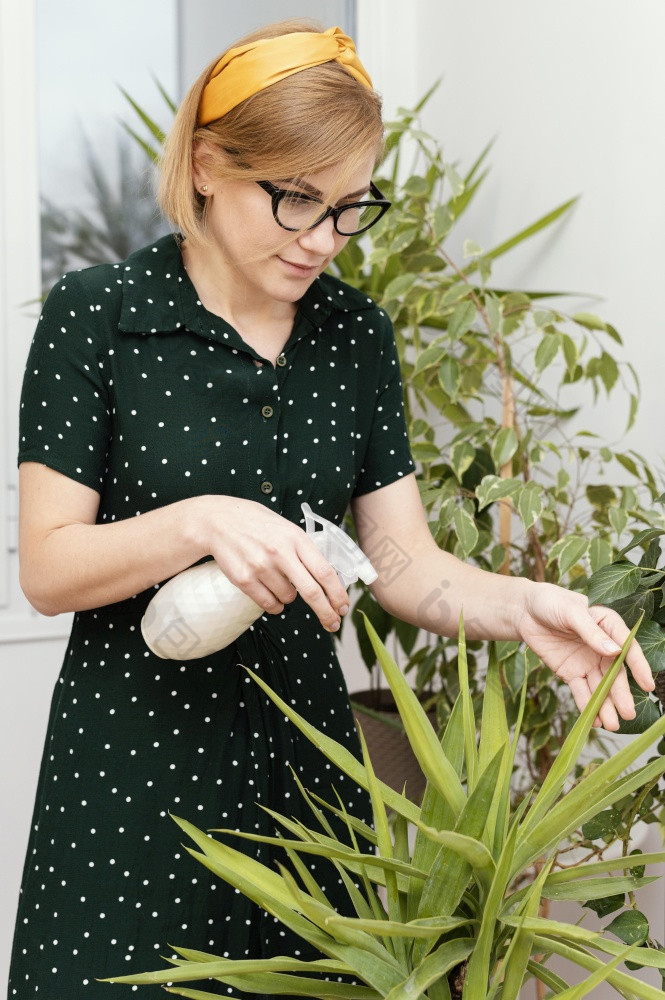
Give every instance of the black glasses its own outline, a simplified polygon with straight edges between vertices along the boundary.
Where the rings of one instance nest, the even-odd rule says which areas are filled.
[[[271,197],[273,217],[280,226],[288,231],[311,230],[329,217],[333,217],[334,227],[339,235],[348,236],[357,235],[364,232],[377,223],[390,207],[391,202],[384,198],[377,186],[371,181],[370,186],[371,201],[352,202],[335,207],[329,207],[319,215],[315,215],[317,205],[321,204],[320,200],[301,191],[280,188],[267,181],[256,181]]]

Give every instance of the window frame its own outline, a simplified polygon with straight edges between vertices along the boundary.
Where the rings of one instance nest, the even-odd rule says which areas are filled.
[[[0,522],[2,529],[0,548],[0,643],[48,639],[68,635],[71,616],[48,619],[37,614],[21,593],[18,581],[18,472],[16,464],[19,402],[23,370],[40,308],[41,284],[38,151],[37,144],[37,110],[35,8],[33,3],[0,0],[0,151],[0,275],[0,466],[3,474],[0,486]]]

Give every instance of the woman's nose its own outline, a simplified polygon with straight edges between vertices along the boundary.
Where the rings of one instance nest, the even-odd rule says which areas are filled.
[[[334,228],[334,221],[332,217],[328,217],[321,222],[318,226],[303,233],[298,239],[298,241],[302,247],[310,252],[318,254],[324,258],[334,251],[336,247],[336,232]]]

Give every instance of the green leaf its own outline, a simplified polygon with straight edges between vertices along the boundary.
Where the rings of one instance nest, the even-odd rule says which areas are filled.
[[[477,256],[483,253],[482,247],[474,241],[470,239],[465,239],[463,247],[463,255],[465,259]]]
[[[544,504],[542,493],[542,487],[536,483],[530,482],[522,491],[518,501],[518,508],[525,530],[528,531],[534,524],[543,511]]]
[[[538,857],[538,844],[543,837],[541,847],[544,851],[551,837],[558,842],[566,833],[566,822],[559,825],[550,821],[555,814],[570,811],[581,789],[587,790],[596,786],[608,769],[605,765],[612,764],[617,767],[630,757],[632,752],[638,745],[637,739],[630,747],[625,747],[611,759],[582,781],[555,806],[566,779],[574,766],[587,739],[598,710],[622,666],[635,633],[635,628],[629,635],[621,650],[576,721],[540,788],[519,833],[519,845],[516,853],[525,864],[535,849]],[[567,821],[579,818],[579,810],[574,817],[565,816]]]
[[[165,133],[157,124],[129,94],[128,92],[119,86],[120,91],[139,117],[150,133],[155,139],[160,146],[163,145],[165,138]]]
[[[599,985],[609,980],[613,972],[618,966],[624,962],[628,955],[633,953],[632,946],[628,946],[623,952],[608,962],[598,967],[585,979],[581,982],[571,987],[559,994],[561,1000],[582,1000],[590,994]]]
[[[476,319],[476,305],[471,301],[467,300],[459,304],[455,309],[448,323],[448,336],[453,343],[469,331]]]
[[[626,427],[626,432],[632,428],[634,424],[639,404],[639,400],[637,396],[631,393],[630,398],[630,405],[629,414]]]
[[[639,945],[644,943],[649,935],[649,923],[646,917],[638,910],[630,909],[614,918],[604,931],[613,933],[621,940],[630,945]]]
[[[526,671],[524,657],[520,653],[516,653],[503,664],[504,677],[514,698],[521,690],[524,682]]]
[[[608,896],[602,896],[596,899],[590,899],[582,903],[584,907],[592,910],[601,918],[623,907],[625,902],[625,894],[621,893]]]
[[[418,275],[407,273],[399,275],[388,284],[383,293],[383,299],[386,301],[392,299],[400,299],[405,293],[409,291],[417,279]]]
[[[465,472],[470,468],[474,461],[476,456],[476,450],[470,442],[466,441],[459,441],[452,445],[450,452],[450,463],[457,480],[461,483]]]
[[[412,454],[415,460],[420,462],[435,461],[441,457],[441,450],[436,445],[425,442],[414,442],[411,446]]]
[[[521,480],[517,478],[502,478],[496,475],[485,475],[476,488],[476,498],[478,501],[478,510],[481,511],[490,504],[499,500],[513,495],[521,488],[522,484]]]
[[[383,919],[362,919],[345,917],[337,915],[329,918],[327,923],[331,925],[338,925],[360,930],[380,937],[389,936],[431,940],[451,931],[470,925],[474,926],[476,922],[473,918],[462,916],[458,917],[417,919],[409,922],[400,922]]]
[[[447,204],[438,204],[434,210],[433,231],[433,235],[435,243],[441,242],[448,234],[455,220]]]
[[[505,427],[498,432],[492,443],[491,452],[497,470],[501,470],[501,468],[509,462],[517,450],[519,443],[517,435],[514,429],[509,427]]]
[[[619,453],[615,455],[615,457],[618,463],[637,479],[640,475],[636,462],[628,455]]]
[[[459,815],[467,800],[459,778],[443,750],[426,714],[402,673],[382,643],[370,622],[366,618],[366,629],[392,692],[411,745],[425,776],[433,783],[450,806],[456,819]],[[415,807],[407,813],[399,806],[396,811],[401,812],[413,822],[419,812]],[[289,709],[286,713],[296,714],[268,689],[268,693],[279,706]],[[382,793],[387,806],[395,807],[387,796],[387,786],[383,786]],[[312,727],[299,718],[299,728],[304,725],[305,736]],[[401,807],[406,800],[399,795],[397,799]],[[320,740],[322,735],[315,731],[315,739]],[[257,683],[261,683],[258,676],[254,675]],[[341,766],[339,759],[336,766]]]
[[[654,593],[650,590],[646,590],[641,585],[631,594],[612,602],[611,607],[622,617],[630,629],[636,624],[640,618],[650,619],[654,610]]]
[[[458,507],[455,512],[453,519],[454,528],[461,547],[463,558],[467,559],[471,554],[475,548],[478,541],[479,535],[474,519],[471,516],[464,508]]]
[[[447,349],[438,344],[427,346],[417,357],[412,376],[414,378],[428,368],[439,364],[447,354]]]
[[[463,624],[463,612],[460,612],[458,631],[458,674],[461,700],[462,704],[462,721],[465,752],[465,761],[467,781],[467,790],[469,795],[475,791],[479,770],[479,764],[475,717],[469,684],[468,659],[467,655],[466,640]],[[469,810],[469,800],[464,809]]]
[[[607,325],[605,322],[595,315],[587,312],[578,312],[572,316],[573,321],[580,325],[581,325],[588,329],[598,331],[607,331]]]
[[[519,232],[511,238],[503,242],[484,255],[484,259],[495,259],[504,254],[515,246],[524,241],[551,225],[571,209],[570,208],[576,203],[577,198],[573,198],[558,207],[540,218],[535,222]]]
[[[628,562],[619,562],[600,568],[589,580],[587,592],[588,599],[590,604],[606,604],[631,594],[639,587],[642,575],[640,569]]]
[[[617,535],[620,537],[625,530],[628,522],[628,514],[626,510],[615,507],[610,507],[608,514],[609,520]]]
[[[606,390],[608,397],[619,378],[619,370],[616,362],[613,357],[605,352],[603,352],[600,359],[599,370],[600,375]]]
[[[525,930],[523,921],[530,917],[537,917],[541,899],[542,886],[550,871],[551,863],[547,863],[543,868],[527,894],[518,923],[503,964],[503,991],[501,995],[501,1000],[518,1000],[522,988],[532,949],[534,932]]]
[[[560,344],[558,335],[555,333],[546,333],[537,348],[534,359],[536,371],[541,372],[549,366],[557,355]]]
[[[623,734],[632,734],[643,733],[655,722],[660,718],[661,714],[657,702],[634,683],[630,677],[629,683],[635,706],[635,718],[627,720],[622,718],[620,722],[619,732]]]
[[[583,825],[582,832],[585,838],[589,840],[593,840],[610,837],[615,834],[622,822],[622,815],[615,807],[601,812],[592,819]]]
[[[384,1000],[421,1000],[430,986],[445,977],[447,973],[465,960],[473,950],[476,939],[465,937],[450,940],[441,945],[419,963],[407,978],[387,994]]]
[[[662,528],[648,528],[640,531],[635,534],[631,540],[618,554],[619,557],[622,557],[635,548],[641,546],[644,548],[654,540],[662,536],[664,532]]]
[[[494,859],[485,845],[481,841],[454,831],[438,830],[417,821],[418,828],[422,830],[424,834],[434,841],[447,847],[455,854],[467,861],[472,868],[480,870],[485,869],[493,870],[495,866]]]
[[[537,934],[534,940],[534,952],[553,952],[592,972],[605,968],[605,963],[596,959],[578,947],[572,947],[560,941],[555,937],[543,937]],[[608,975],[607,980],[620,994],[641,1000],[662,1000],[663,994],[661,990],[642,982],[627,974],[616,970]],[[633,954],[636,959],[640,956],[636,948]]]
[[[591,541],[589,547],[589,560],[591,572],[595,573],[604,566],[609,565],[612,561],[613,548],[606,540],[596,536]]]
[[[459,363],[455,357],[449,356],[444,359],[438,371],[438,379],[441,386],[445,393],[450,397],[452,401],[456,400],[461,384],[461,369]]]
[[[589,547],[589,540],[577,535],[568,535],[558,540],[550,551],[547,566],[551,565],[553,561],[558,560],[558,565],[559,579],[563,578],[567,572],[583,558]]]
[[[450,185],[453,196],[456,197],[460,195],[464,192],[465,186],[463,180],[452,165],[447,162],[444,166],[444,174]]]
[[[636,637],[653,672],[656,673],[665,670],[665,630],[655,622],[644,620],[638,630]]]
[[[569,377],[572,377],[578,365],[579,355],[578,347],[575,341],[567,334],[562,334],[562,338],[563,352]]]
[[[363,788],[367,789],[367,779],[365,769],[347,747],[330,738],[309,723],[277,694],[259,675],[245,668],[252,679],[290,720],[325,756]],[[385,784],[381,783],[382,795],[387,806],[404,815],[412,822],[419,816],[419,810],[414,804]],[[429,733],[425,730],[425,737],[430,735],[439,750],[440,748],[433,730],[415,695],[410,689],[400,672],[400,678],[409,695],[402,695],[400,702],[411,696],[425,723],[420,722],[420,728],[429,728]],[[381,649],[384,660],[388,655],[368,617],[363,614],[373,647]],[[456,788],[446,784],[446,791],[461,808],[465,797],[458,779]],[[406,727],[405,711],[403,718]],[[442,774],[440,781],[445,780]]]
[[[551,873],[547,881],[548,885],[561,883],[574,882],[603,872],[630,871],[638,860],[642,869],[646,865],[661,864],[665,862],[665,851],[647,853],[637,852],[637,855],[632,854],[628,857],[623,857],[585,864],[581,864]]]
[[[614,489],[610,486],[606,484],[589,484],[586,488],[585,493],[590,504],[604,513],[605,509],[616,505],[616,494]]]

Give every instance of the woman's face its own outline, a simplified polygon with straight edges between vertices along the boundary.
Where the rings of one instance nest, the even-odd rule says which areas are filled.
[[[235,294],[243,290],[251,295],[254,305],[264,302],[294,303],[300,300],[307,289],[345,245],[350,237],[337,234],[330,216],[315,228],[300,234],[291,234],[277,223],[273,217],[271,195],[254,181],[213,180],[200,164],[194,168],[194,178],[199,190],[204,183],[208,185],[206,223],[214,242],[213,252],[216,277],[224,283],[225,277],[233,284]],[[266,179],[278,187],[302,192],[321,200],[321,212],[329,205],[328,194],[332,190],[339,173],[339,166],[332,167],[297,179],[271,177]],[[349,178],[335,204],[365,199],[368,194],[374,161],[369,157]]]

